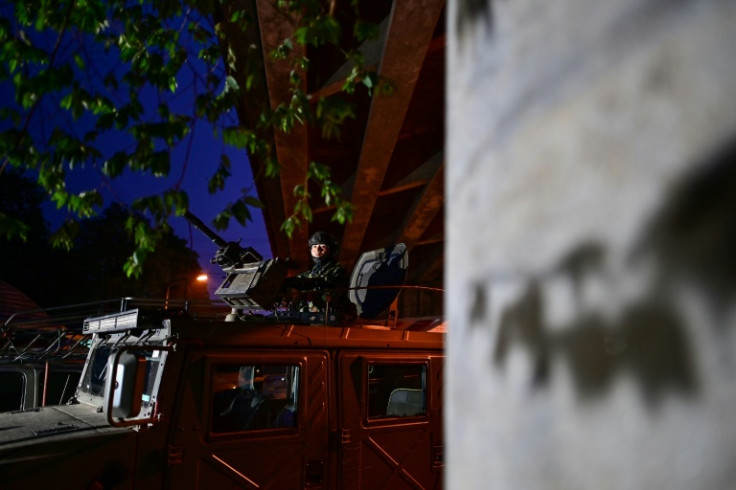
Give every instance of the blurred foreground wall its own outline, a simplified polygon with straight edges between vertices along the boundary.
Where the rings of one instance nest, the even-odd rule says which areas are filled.
[[[448,5],[448,107],[446,297],[450,325],[446,399],[447,489],[728,489],[736,485],[736,2],[729,0],[451,0]]]

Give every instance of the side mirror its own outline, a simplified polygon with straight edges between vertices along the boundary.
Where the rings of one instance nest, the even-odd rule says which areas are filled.
[[[107,378],[105,392],[105,412],[109,419],[113,417],[121,419],[135,417],[140,413],[145,382],[146,362],[141,356],[129,351],[122,350],[109,357],[107,369]]]

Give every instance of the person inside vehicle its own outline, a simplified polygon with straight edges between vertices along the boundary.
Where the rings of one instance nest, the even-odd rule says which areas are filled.
[[[259,428],[252,425],[253,420],[265,398],[256,387],[254,383],[255,366],[250,365],[239,368],[237,394],[230,404],[227,409],[220,413],[220,417],[228,417],[227,425],[233,430],[244,430],[254,428]]]
[[[309,252],[313,263],[310,269],[286,280],[284,287],[310,293],[301,295],[296,304],[292,303],[292,308],[299,311],[318,312],[325,311],[328,301],[330,309],[337,311],[346,311],[350,304],[348,297],[349,278],[347,272],[336,260],[338,244],[332,235],[323,231],[318,231],[311,236],[308,242]]]

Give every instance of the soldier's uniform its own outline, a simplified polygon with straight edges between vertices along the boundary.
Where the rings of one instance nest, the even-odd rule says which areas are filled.
[[[319,293],[325,290],[339,290],[330,293],[330,308],[338,310],[344,309],[347,303],[347,289],[349,285],[349,279],[346,271],[339,263],[330,260],[325,263],[317,263],[310,269],[295,277],[296,289],[311,290],[311,294],[307,294],[307,298],[299,302],[299,311],[324,311],[327,302],[326,293]]]
[[[294,277],[287,279],[285,287],[304,291],[297,302],[292,302],[291,308],[303,312],[320,312],[325,311],[328,301],[331,310],[345,313],[352,307],[348,299],[349,276],[347,272],[335,259],[337,248],[337,241],[328,233],[320,231],[311,236],[308,243],[313,264],[310,269]]]

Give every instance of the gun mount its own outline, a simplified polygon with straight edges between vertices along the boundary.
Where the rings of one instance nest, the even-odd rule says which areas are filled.
[[[220,248],[210,262],[217,264],[224,269],[242,266],[243,264],[260,262],[263,258],[257,251],[250,247],[242,248],[238,242],[231,241],[227,242],[208,227],[197,217],[187,210],[183,216],[187,221],[200,231]]]
[[[237,316],[236,310],[246,308],[260,310],[266,310],[270,308],[279,294],[282,285],[286,277],[288,269],[286,262],[275,259],[263,260],[261,255],[251,247],[242,248],[238,242],[227,242],[210,229],[198,218],[188,211],[184,215],[185,219],[215,243],[219,248],[211,262],[219,265],[226,273],[226,277],[214,294],[234,309],[233,314],[227,318],[233,321]]]

